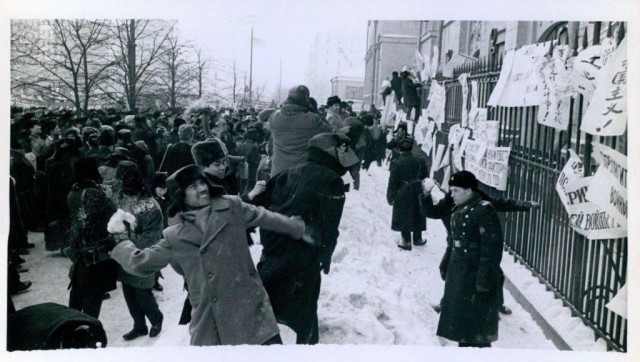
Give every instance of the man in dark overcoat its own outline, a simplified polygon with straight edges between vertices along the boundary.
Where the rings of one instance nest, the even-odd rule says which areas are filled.
[[[390,169],[390,175],[387,190],[387,200],[389,204],[393,206],[391,226],[392,230],[401,232],[401,239],[397,247],[406,250],[411,250],[412,236],[414,245],[419,246],[425,245],[426,241],[422,239],[422,231],[426,231],[426,219],[422,216],[420,208],[419,197],[422,193],[421,182],[428,174],[427,165],[425,160],[412,155],[411,151],[413,147],[414,141],[411,137],[402,138],[398,143],[398,147],[401,152],[400,156],[391,162]]]
[[[317,309],[321,280],[321,270],[327,275],[330,270],[331,257],[336,246],[339,233],[338,229],[345,200],[345,195],[341,175],[345,174],[347,167],[341,164],[339,154],[347,152],[348,137],[340,134],[325,133],[313,137],[309,142],[308,158],[307,162],[274,176],[268,183],[264,202],[271,210],[287,215],[301,215],[310,230],[313,238],[318,244],[318,249],[302,243],[293,243],[290,236],[279,233],[261,230],[262,256],[258,266],[258,270],[271,301],[278,322],[291,327],[297,334],[297,344],[315,344],[319,342]]]
[[[452,248],[446,272],[445,288],[437,331],[437,335],[459,343],[459,347],[490,347],[492,342],[498,340],[498,309],[500,305],[500,295],[502,272],[500,267],[503,240],[499,218],[491,203],[482,200],[476,191],[478,182],[474,175],[467,171],[460,171],[451,176],[449,183],[452,197],[455,204],[451,218],[451,232],[448,237]]]

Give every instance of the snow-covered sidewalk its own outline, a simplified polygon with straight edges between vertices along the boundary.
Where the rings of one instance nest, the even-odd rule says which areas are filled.
[[[348,192],[340,229],[340,238],[334,255],[330,275],[323,275],[319,306],[320,344],[348,344],[451,346],[457,345],[435,335],[439,316],[429,305],[438,303],[443,291],[443,284],[438,273],[438,266],[445,247],[445,230],[441,222],[429,220],[427,232],[422,235],[429,241],[426,246],[416,247],[410,252],[401,250],[394,244],[400,233],[390,231],[391,208],[386,202],[387,169],[372,166],[369,172],[362,171],[361,190]],[[165,279],[161,280],[164,291],[154,293],[165,316],[162,333],[156,338],[142,337],[127,343],[121,336],[132,328],[132,320],[127,310],[120,285],[103,304],[100,318],[107,332],[109,347],[152,346],[187,346],[189,339],[186,326],[177,326],[185,295],[182,279],[168,266],[163,271]],[[44,302],[68,303],[68,273],[70,262],[66,259],[44,251],[43,234],[32,233],[29,240],[37,245],[25,259],[29,272],[21,274],[22,280],[31,280],[34,284],[28,291],[12,297],[17,309]],[[519,306],[509,293],[505,292],[505,302],[513,311],[513,315],[501,316],[499,340],[494,347],[555,350],[553,343],[547,339],[528,313]],[[287,327],[281,330],[286,344],[294,343],[295,337]],[[251,247],[255,262],[259,257],[261,245]]]

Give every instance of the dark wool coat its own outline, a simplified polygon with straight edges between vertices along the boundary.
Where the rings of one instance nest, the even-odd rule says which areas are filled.
[[[160,171],[164,171],[171,175],[176,171],[181,168],[188,165],[194,164],[195,162],[191,153],[191,145],[183,141],[170,145],[169,145],[165,153],[164,162]]]
[[[395,231],[407,232],[420,231],[426,230],[426,221],[421,212],[420,207],[419,199],[421,192],[421,180],[428,176],[428,171],[426,163],[424,160],[414,156],[409,152],[403,152],[397,159],[393,160],[390,166],[390,174],[387,191],[387,199],[388,203],[393,205],[391,229]]]
[[[310,112],[308,108],[294,104],[286,104],[269,118],[270,129],[273,143],[272,166],[271,175],[273,176],[282,171],[295,166],[303,164],[307,160],[308,141],[314,136],[321,133],[328,133],[332,132],[331,126],[325,121],[320,118],[317,114]]]
[[[317,302],[320,290],[320,263],[329,264],[336,245],[339,233],[338,229],[345,200],[343,182],[340,175],[344,173],[344,169],[332,157],[320,150],[313,148],[309,150],[310,160],[304,164],[288,170],[275,176],[269,182],[265,194],[269,196],[266,202],[271,210],[288,215],[298,215],[302,217],[310,230],[315,241],[321,246],[316,248],[292,239],[288,236],[274,232],[261,230],[261,242],[263,250],[258,269],[264,285],[269,295],[277,320],[296,331],[298,343],[318,343],[317,318]]]
[[[392,90],[394,91],[396,98],[395,102],[399,102],[403,95],[402,88],[402,78],[398,77],[393,77],[390,82]]]
[[[58,250],[68,244],[68,232],[70,225],[69,212],[67,202],[67,197],[73,185],[73,164],[81,155],[78,150],[70,147],[68,148],[58,148],[53,157],[46,161],[45,166],[45,171],[47,183],[46,217],[47,225],[45,232],[45,247],[47,251],[53,251]]]
[[[402,94],[404,99],[403,103],[405,107],[414,107],[420,105],[420,100],[418,94],[417,89],[420,85],[415,83],[408,77],[402,79]]]
[[[199,346],[219,345],[261,344],[280,333],[268,298],[252,260],[246,237],[246,229],[253,226],[301,236],[304,232],[287,217],[267,211],[263,208],[242,203],[238,197],[232,196],[215,197],[207,211],[206,230],[202,230],[186,212],[178,213],[175,218],[176,223],[164,230],[164,239],[152,247],[140,250],[130,241],[120,242],[112,252],[112,257],[120,263],[126,271],[141,276],[153,274],[169,264],[180,274],[184,276],[189,292],[189,299],[193,307],[190,326],[191,344]]]
[[[134,215],[136,219],[136,229],[131,231],[131,239],[137,248],[142,249],[152,246],[162,239],[163,223],[163,215],[160,206],[154,198],[150,196],[144,197],[123,195],[122,198],[117,199],[116,203],[119,208]],[[118,279],[124,284],[139,289],[151,289],[155,283],[155,275],[145,276],[144,277],[133,275],[121,269],[119,270]]]
[[[86,264],[83,256],[86,245],[94,245],[99,241],[108,237],[107,226],[109,219],[115,213],[116,208],[97,184],[88,180],[84,180],[75,184],[67,199],[67,203],[71,216],[71,226],[69,234],[70,257],[73,262],[71,273],[70,287],[82,294],[101,294],[116,289],[117,272],[119,268],[116,262],[112,260],[93,265]],[[84,191],[84,197],[81,196]]]
[[[437,335],[453,341],[467,343],[490,343],[498,340],[498,310],[501,303],[500,292],[503,274],[500,266],[503,242],[500,221],[495,210],[489,202],[483,200],[475,192],[472,197],[462,204],[454,207],[451,217],[451,233],[448,240],[452,246],[446,274],[444,295],[441,302],[442,308],[437,331]],[[478,292],[477,287],[489,291]]]

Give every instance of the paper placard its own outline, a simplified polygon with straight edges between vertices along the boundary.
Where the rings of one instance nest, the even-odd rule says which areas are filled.
[[[588,200],[593,203],[612,216],[619,223],[626,228],[627,224],[627,213],[628,209],[627,190],[627,157],[624,155],[602,144],[594,143],[594,154],[599,154],[596,158],[600,160],[600,166],[593,177],[593,181],[587,195]]]

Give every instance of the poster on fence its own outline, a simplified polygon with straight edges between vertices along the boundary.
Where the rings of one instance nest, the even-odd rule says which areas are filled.
[[[556,47],[553,57],[543,57],[539,63],[536,70],[540,79],[539,88],[541,95],[541,102],[537,114],[537,120],[540,124],[560,130],[567,130],[569,122],[569,114],[570,98],[573,90],[570,86],[570,73],[565,66],[565,60],[567,49]]]
[[[487,120],[487,108],[472,108],[470,112],[469,113],[468,128],[474,130],[475,130],[478,124],[483,122]]]
[[[474,131],[474,138],[479,140],[483,140],[487,146],[495,147],[498,143],[499,133],[499,121],[489,120],[481,120],[483,121],[478,121]]]
[[[381,125],[384,127],[390,127],[394,125],[395,121],[395,113],[396,109],[395,98],[395,92],[392,91],[390,95],[388,96],[384,106],[381,118]]]
[[[627,318],[627,289],[626,284],[619,289],[617,293],[611,301],[605,305],[605,307],[624,318]]]
[[[461,85],[462,94],[462,98],[461,127],[467,127],[468,123],[468,111],[467,104],[468,90],[467,81],[468,77],[468,73],[462,73],[458,78]]]
[[[566,208],[568,212],[570,225],[574,230],[585,237],[590,240],[621,238],[627,236],[627,229],[621,225],[606,211],[588,200],[587,194],[592,185],[594,177],[577,178],[565,186],[564,190],[568,204]]]
[[[523,106],[536,106],[540,104],[541,98],[538,88],[539,78],[536,72],[536,67],[540,59],[548,52],[549,44],[536,44],[526,45],[514,52],[509,52],[505,57],[503,68],[507,67],[509,70],[501,71],[499,79],[487,104],[494,106],[518,107]],[[507,78],[502,81],[504,75]]]
[[[430,173],[430,178],[434,178],[433,177],[435,173],[439,168],[441,162],[444,155],[445,147],[446,146],[442,144],[438,144],[436,148],[435,143],[434,143],[433,147],[432,162]],[[435,135],[434,137],[434,142],[435,140]]]
[[[432,118],[436,123],[439,129],[441,129],[445,116],[445,88],[439,84],[435,81],[433,81],[430,88],[429,97],[429,104],[427,108],[426,116]]]
[[[587,198],[592,202],[612,216],[617,222],[626,227],[627,223],[628,200],[627,199],[627,157],[605,145],[594,143],[594,158],[599,162],[599,167],[594,176]]]
[[[617,136],[621,135],[626,131],[627,125],[627,54],[626,37],[620,44],[611,58],[599,71],[596,80],[596,87],[583,119],[581,127],[581,131],[600,136]]]
[[[440,54],[439,53],[439,49],[437,45],[434,45],[432,54],[431,59],[431,63],[430,72],[431,70],[430,76],[431,78],[435,78],[437,73],[439,62],[439,58]]]
[[[571,74],[573,86],[584,95],[587,102],[588,103],[596,88],[596,78],[600,70],[607,62],[615,52],[616,46],[615,40],[612,38],[605,37],[600,44],[591,46],[579,52],[573,61],[572,76]]]
[[[421,138],[422,138],[421,149],[425,154],[430,155],[431,150],[435,142],[435,133],[434,135],[435,127],[435,122],[431,121],[425,122],[419,122],[416,130],[416,134],[420,134]]]
[[[444,77],[448,77],[449,78],[453,77],[453,72],[456,67],[464,64],[466,60],[466,58],[458,53],[454,53],[449,61],[444,65],[442,73]]]
[[[506,190],[508,174],[508,164],[510,152],[510,147],[489,147],[485,146],[484,156],[479,156],[483,146],[479,146],[476,141],[467,143],[465,151],[465,158],[464,169],[474,173],[478,181],[502,191]],[[484,142],[480,141],[481,145]]]
[[[561,171],[561,172],[556,183],[556,190],[559,197],[563,205],[568,212],[569,201],[565,192],[565,188],[571,183],[577,179],[584,177],[584,165],[580,157],[576,154],[574,150],[568,149],[570,157],[567,162]]]

